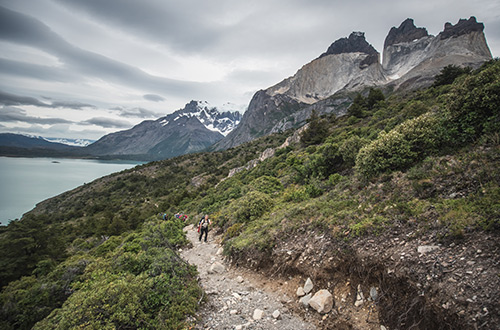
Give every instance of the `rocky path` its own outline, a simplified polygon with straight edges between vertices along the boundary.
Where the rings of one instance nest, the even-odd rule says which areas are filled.
[[[250,276],[242,271],[235,269],[224,263],[221,246],[217,243],[217,239],[210,235],[207,243],[198,241],[198,233],[191,225],[184,229],[188,238],[193,244],[192,248],[181,251],[181,256],[189,263],[197,266],[200,275],[201,283],[206,294],[207,303],[202,305],[199,312],[199,319],[195,329],[268,329],[272,330],[295,329],[317,329],[313,325],[292,314],[291,310],[287,307],[293,299],[278,291],[271,291],[263,285],[262,281],[257,274]]]

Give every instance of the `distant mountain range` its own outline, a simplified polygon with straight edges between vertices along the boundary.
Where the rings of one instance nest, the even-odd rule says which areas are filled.
[[[0,133],[0,156],[13,156],[36,157],[52,156],[53,157],[81,157],[85,154],[82,147],[60,143],[64,141],[71,143],[71,141],[66,139],[59,139],[60,142],[51,142],[44,138],[39,136],[30,136],[8,133]]]
[[[348,37],[337,40],[328,47],[327,51],[298,70],[296,74],[267,89],[258,91],[253,97],[243,117],[238,111],[224,111],[200,101],[191,101],[184,108],[162,118],[142,122],[130,129],[109,134],[83,148],[66,150],[60,145],[47,145],[39,139],[32,140],[33,146],[21,139],[0,143],[0,154],[4,154],[3,148],[13,148],[16,142],[16,148],[42,148],[93,156],[152,160],[163,159],[203,150],[209,147],[216,150],[227,149],[265,135],[304,125],[313,110],[320,114],[332,113],[338,116],[345,114],[354,97],[358,92],[365,93],[372,87],[382,88],[386,93],[412,90],[431,85],[436,74],[449,65],[477,67],[492,57],[483,32],[485,25],[477,22],[475,16],[468,19],[460,19],[457,24],[446,23],[443,31],[436,36],[429,35],[425,28],[415,26],[414,21],[409,18],[390,30],[384,42],[383,61],[380,61],[380,53],[366,41],[364,32],[354,32]]]
[[[0,134],[0,155],[17,156],[45,156],[98,157],[129,159],[158,160],[203,150],[222,139],[240,123],[242,115],[237,111],[221,111],[204,101],[191,101],[182,109],[159,119],[144,121],[130,129],[109,134],[96,141],[85,140],[44,138],[37,136],[27,136],[15,134]]]

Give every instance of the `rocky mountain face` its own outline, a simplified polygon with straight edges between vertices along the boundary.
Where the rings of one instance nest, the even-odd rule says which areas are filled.
[[[453,65],[477,67],[492,57],[483,32],[485,25],[477,22],[474,16],[468,20],[462,19],[455,25],[446,23],[443,31],[436,36],[428,35],[424,28],[416,28],[412,19],[407,19],[397,28],[392,28],[385,41],[383,67],[384,71],[389,79],[389,85],[399,88],[412,89],[430,85],[433,81],[434,76],[440,72],[446,65]]]
[[[216,149],[223,149],[232,147],[251,140],[257,137],[286,129],[303,125],[313,109],[322,114],[327,113],[344,114],[352,99],[353,93],[372,87],[389,88],[396,91],[420,88],[432,84],[435,75],[448,65],[477,67],[492,57],[483,33],[484,25],[477,22],[475,16],[467,20],[462,19],[455,25],[446,23],[443,31],[436,36],[429,35],[425,28],[416,27],[412,19],[407,19],[398,27],[392,27],[385,40],[382,63],[379,54],[366,40],[363,32],[354,32],[347,38],[342,38],[336,41],[318,58],[305,65],[294,75],[273,86],[257,92],[252,99],[240,125],[225,138],[216,144]]]
[[[200,151],[220,140],[238,125],[241,119],[241,113],[229,111],[223,112],[205,102],[191,101],[182,109],[154,121],[145,121],[128,130],[112,133],[107,135],[85,148],[88,153],[99,156],[108,155],[126,156],[135,155],[143,155],[148,159],[163,159],[194,152]]]

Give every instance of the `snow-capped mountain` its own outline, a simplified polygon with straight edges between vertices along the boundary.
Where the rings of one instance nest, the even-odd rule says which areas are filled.
[[[175,121],[182,117],[192,118],[193,117],[197,118],[206,128],[212,131],[221,133],[224,137],[238,125],[241,120],[242,115],[238,111],[230,110],[227,104],[223,106],[225,111],[221,111],[216,107],[212,106],[206,101],[192,101],[186,105],[185,108],[177,111],[161,119],[160,123],[164,126],[170,123],[171,120]]]
[[[203,150],[220,140],[237,126],[241,119],[241,114],[236,111],[230,111],[220,112],[216,107],[210,106],[207,102],[191,101],[182,109],[153,121],[144,121],[128,130],[112,133],[107,135],[85,148],[90,153],[96,155],[119,155],[123,156],[136,155],[141,155],[149,159],[163,159]]]
[[[50,142],[63,144],[71,146],[80,147],[85,147],[95,142],[95,140],[85,139],[76,139],[64,138],[60,138],[40,137],[45,140]]]

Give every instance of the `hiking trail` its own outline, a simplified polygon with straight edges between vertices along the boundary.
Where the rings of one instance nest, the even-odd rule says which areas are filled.
[[[181,251],[182,258],[198,268],[200,282],[206,295],[206,303],[202,304],[198,312],[198,320],[195,329],[217,329],[226,330],[260,329],[281,330],[285,329],[310,330],[317,328],[291,312],[293,298],[269,284],[266,278],[259,274],[229,266],[224,260],[221,247],[219,243],[220,237],[213,236],[213,231],[209,234],[207,243],[198,240],[198,233],[195,226],[190,225],[184,228],[187,237],[191,242],[193,246]]]

